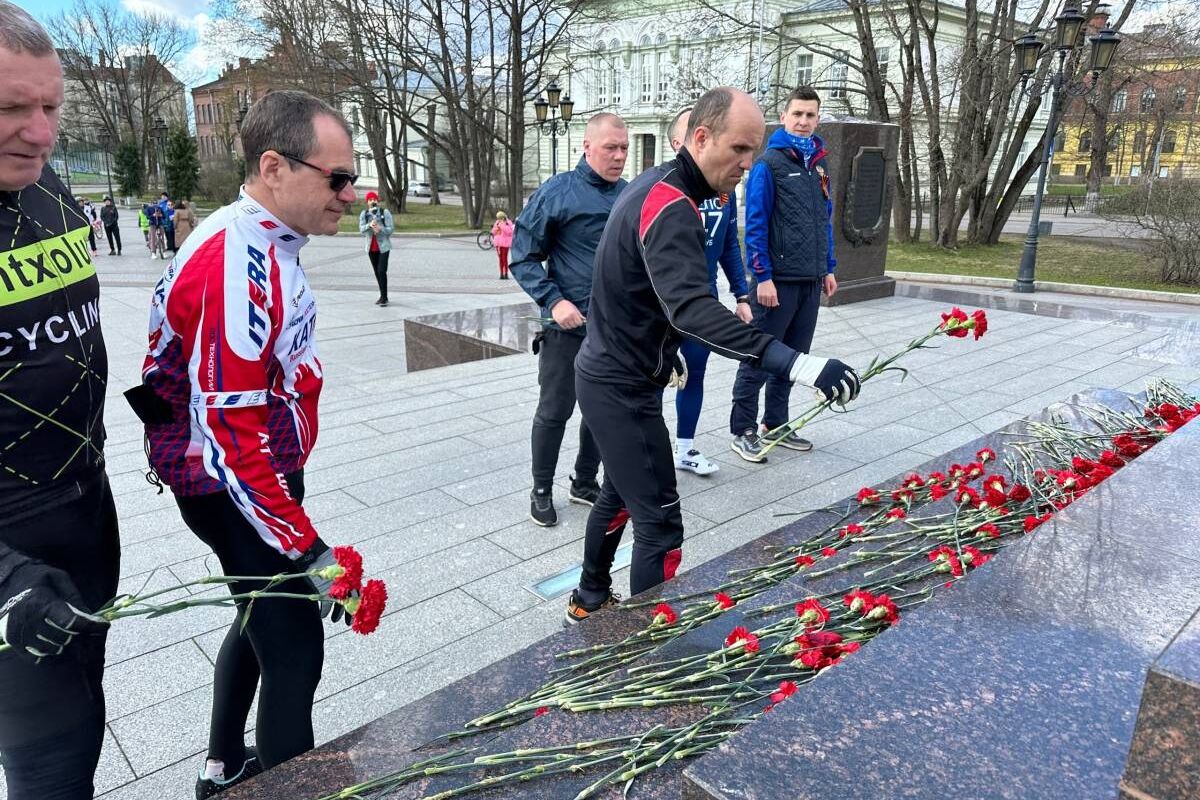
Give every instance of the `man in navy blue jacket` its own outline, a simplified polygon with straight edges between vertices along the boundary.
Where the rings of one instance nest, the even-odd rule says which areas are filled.
[[[627,183],[621,178],[628,151],[628,133],[624,121],[613,113],[600,113],[588,120],[583,141],[584,154],[573,171],[551,177],[535,193],[516,221],[509,271],[540,308],[542,319],[548,320],[534,342],[534,352],[539,354],[539,403],[533,420],[531,441],[533,484],[530,519],[545,528],[558,523],[552,490],[562,437],[576,404],[574,361],[585,336],[595,253],[615,199]],[[580,443],[569,495],[571,501],[591,506],[600,493],[597,475],[601,460],[599,450],[585,421],[580,425]]]
[[[752,294],[753,324],[802,354],[810,352],[822,293],[832,296],[837,290],[832,225],[832,202],[823,143],[815,134],[819,120],[820,98],[811,87],[799,87],[789,95],[781,119],[784,127],[773,134],[747,180],[746,217],[746,249],[756,288]],[[733,451],[749,462],[764,462],[763,445],[777,437],[781,446],[800,451],[812,450],[812,443],[791,431],[768,435],[764,434],[790,421],[788,405],[791,383],[744,362],[739,367],[734,386],[730,426]],[[758,394],[764,383],[767,387],[762,434],[758,428]]]
[[[717,270],[720,265],[736,301],[735,314],[747,324],[752,319],[746,275],[738,238],[736,193],[732,190],[704,200],[699,207],[705,231],[705,250],[710,288],[713,295],[717,295]],[[709,475],[719,470],[718,464],[707,457],[695,447],[694,440],[703,401],[705,372],[710,350],[692,339],[683,338],[679,350],[686,364],[686,381],[676,394],[677,429],[675,463],[676,469],[690,471],[699,475]],[[679,113],[669,128],[670,145],[676,154],[683,146],[691,112],[690,106]]]

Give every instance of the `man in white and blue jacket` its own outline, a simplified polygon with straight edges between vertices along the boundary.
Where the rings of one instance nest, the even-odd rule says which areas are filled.
[[[731,191],[704,200],[698,207],[705,230],[705,250],[711,294],[718,296],[717,281],[718,265],[724,273],[736,302],[735,313],[743,322],[750,323],[752,319],[746,275],[738,235],[736,191]],[[679,351],[686,364],[687,376],[683,387],[679,388],[675,397],[677,423],[675,465],[677,470],[689,471],[702,476],[719,471],[719,465],[699,451],[694,442],[704,394],[704,379],[710,349],[693,340],[685,338],[681,341]],[[677,153],[683,146],[692,108],[688,107],[678,114],[669,129],[669,140],[673,151]]]
[[[767,149],[754,166],[747,181],[745,242],[754,284],[751,300],[754,325],[802,354],[810,351],[822,293],[832,296],[837,290],[832,225],[832,201],[823,143],[815,134],[820,115],[820,98],[810,86],[796,88],[789,96],[780,119],[783,127],[770,136]],[[800,451],[812,450],[812,443],[792,431],[767,438],[766,432],[788,423],[790,384],[743,361],[735,379],[730,425],[733,451],[749,462],[765,461],[764,445],[779,436],[779,445]],[[767,388],[761,433],[758,424],[758,394],[765,382]]]

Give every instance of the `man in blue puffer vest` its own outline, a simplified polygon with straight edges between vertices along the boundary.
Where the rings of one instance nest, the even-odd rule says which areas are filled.
[[[586,125],[583,141],[584,154],[573,171],[552,176],[536,191],[516,221],[512,246],[510,272],[524,290],[539,306],[545,325],[534,341],[533,351],[539,355],[539,403],[533,420],[531,440],[533,484],[530,517],[537,524],[547,528],[558,523],[552,488],[565,426],[576,406],[574,361],[585,336],[595,253],[613,204],[627,182],[621,178],[628,152],[628,132],[624,121],[613,113],[595,114]],[[579,447],[569,492],[570,502],[591,506],[599,494],[598,471],[602,459],[586,422],[581,422]]]
[[[705,249],[711,293],[716,297],[718,264],[723,271],[736,301],[735,313],[743,322],[750,323],[752,319],[746,275],[737,231],[737,200],[735,190],[703,201],[699,208],[705,231]],[[719,465],[700,452],[694,441],[703,401],[705,373],[710,350],[694,340],[685,338],[681,341],[679,351],[686,364],[687,376],[684,386],[678,389],[675,399],[677,418],[675,469],[689,471],[704,476],[718,471]],[[692,109],[688,107],[678,114],[669,129],[670,146],[676,154],[682,148]]]
[[[753,324],[802,354],[810,352],[822,291],[831,297],[837,291],[832,225],[832,202],[823,141],[814,135],[819,121],[820,97],[810,86],[796,88],[788,97],[781,119],[783,127],[770,136],[767,149],[750,172],[746,191],[746,251],[756,289],[752,293]],[[734,437],[730,447],[743,459],[753,462],[765,461],[764,446],[772,440],[765,433],[788,422],[791,383],[742,362],[734,383],[730,430]],[[792,431],[778,435],[779,445],[798,451],[812,450],[812,443]],[[758,392],[767,383],[761,434],[758,426]]]

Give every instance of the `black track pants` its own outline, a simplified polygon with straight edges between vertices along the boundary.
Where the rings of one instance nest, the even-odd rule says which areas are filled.
[[[256,600],[243,633],[240,614],[230,627],[217,657],[208,756],[238,769],[245,759],[244,734],[247,717],[261,678],[255,735],[259,758],[266,769],[312,749],[314,742],[311,714],[313,701],[323,664],[323,631],[318,605],[301,599]],[[175,498],[187,526],[216,553],[225,575],[265,576],[298,571],[294,563],[265,543],[242,515],[226,492],[200,496]],[[273,589],[282,592],[312,593],[312,583],[304,580],[280,584]],[[303,499],[302,472],[287,476],[293,498]],[[262,587],[258,582],[238,582],[231,585],[232,593],[243,593]]]
[[[627,521],[632,518],[635,534],[631,572],[631,593],[635,595],[672,578],[680,562],[684,531],[669,433],[662,416],[662,390],[656,386],[634,387],[599,383],[577,374],[576,388],[579,405],[599,448],[604,467],[604,479],[600,495],[591,512],[586,526],[584,563],[579,590],[585,603],[593,604],[604,600],[611,585],[611,565]]]

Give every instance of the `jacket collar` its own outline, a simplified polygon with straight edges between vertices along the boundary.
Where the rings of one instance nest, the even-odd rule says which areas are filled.
[[[243,185],[240,191],[238,200],[234,204],[238,217],[242,219],[262,236],[270,241],[278,248],[293,255],[297,255],[302,247],[308,242],[308,237],[299,234],[290,228],[268,211],[259,203],[247,194]]]
[[[787,130],[781,127],[772,134],[768,142],[768,148],[781,150],[794,160],[803,163],[803,159],[800,153],[791,146]],[[814,133],[813,137],[815,148],[812,158],[807,166],[811,166],[826,157],[823,139]]]
[[[718,196],[718,192],[710,186],[693,158],[687,149],[683,147],[678,151],[677,156],[673,163],[675,168],[680,174],[683,184],[684,191],[697,206],[704,201]]]
[[[620,184],[620,180],[612,182],[606,180],[591,168],[586,160],[586,156],[581,156],[574,171],[588,183],[602,189],[615,188]]]

